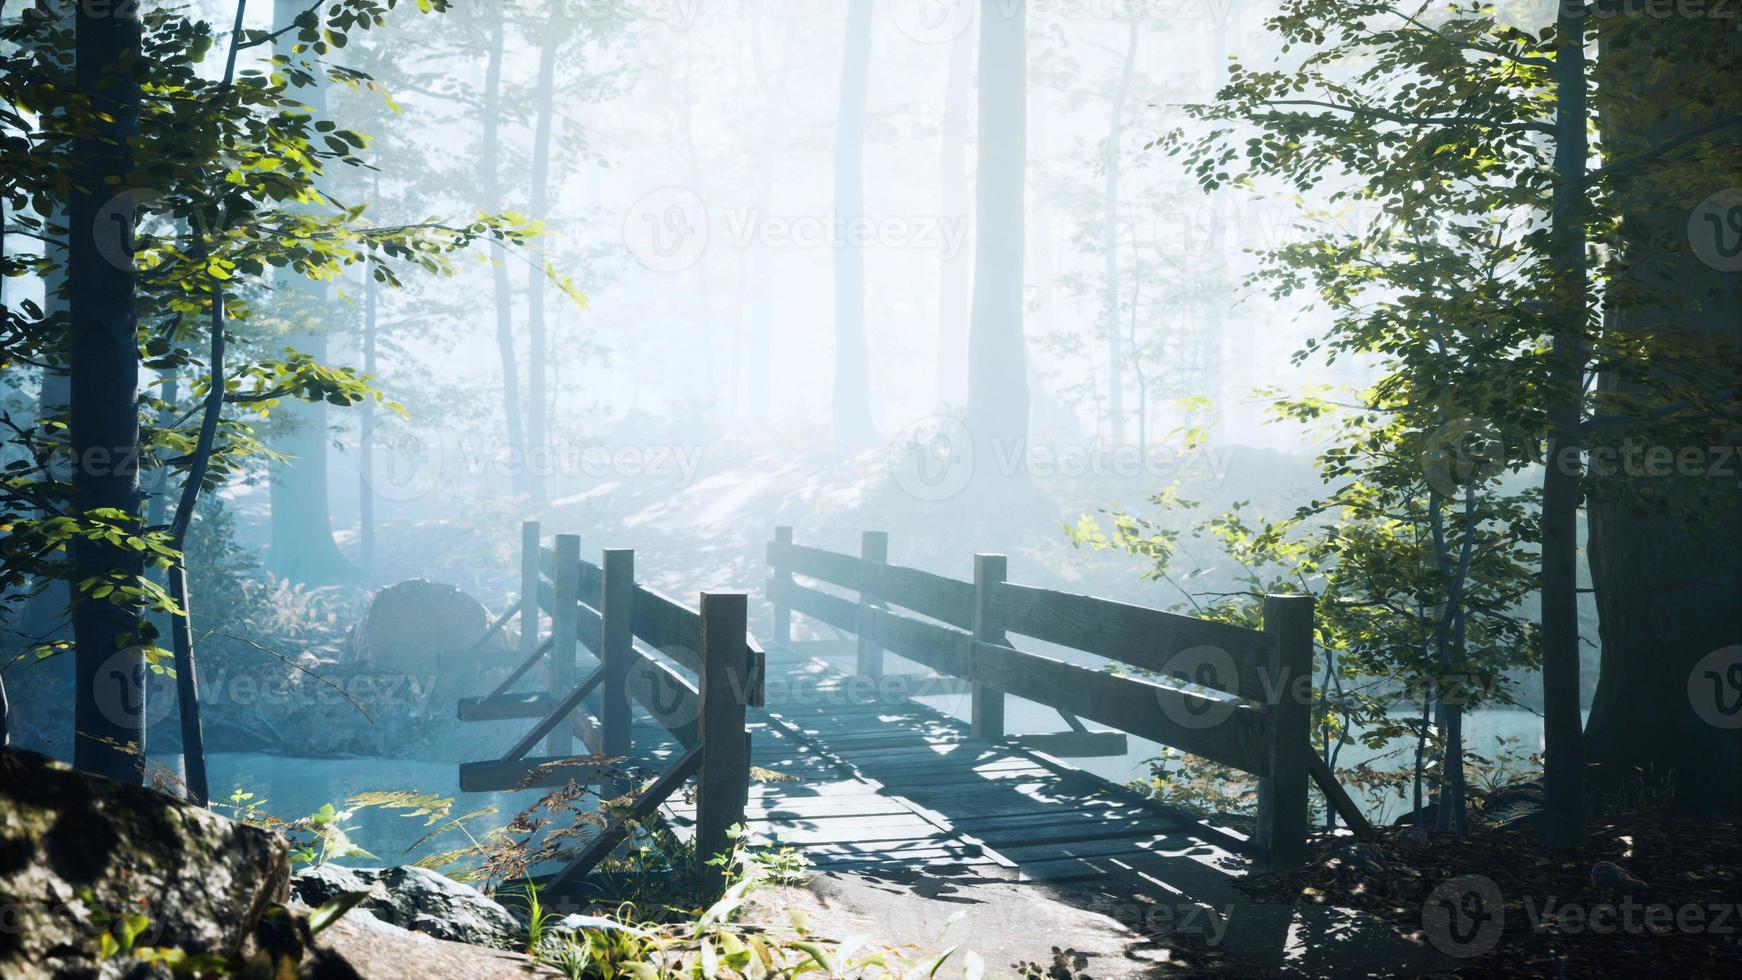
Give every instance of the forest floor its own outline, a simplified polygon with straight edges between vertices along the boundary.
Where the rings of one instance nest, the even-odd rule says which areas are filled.
[[[1353,846],[1348,836],[1318,838],[1308,864],[1295,871],[1256,875],[1243,882],[1242,889],[1259,901],[1330,905],[1363,911],[1447,956],[1446,975],[1529,977],[1650,976],[1700,977],[1742,975],[1742,832],[1735,823],[1693,822],[1650,809],[1635,809],[1594,818],[1582,853],[1575,856],[1546,851],[1531,821],[1473,826],[1466,840],[1436,834],[1412,847],[1406,835]]]

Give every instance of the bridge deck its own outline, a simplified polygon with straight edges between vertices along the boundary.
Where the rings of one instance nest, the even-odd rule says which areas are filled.
[[[819,868],[995,864],[1014,869],[1025,880],[1064,882],[1094,878],[1097,888],[1126,884],[1164,891],[1203,904],[1229,902],[1233,878],[1249,869],[1251,859],[1232,849],[1239,837],[1168,813],[1097,777],[1010,744],[971,741],[964,723],[918,701],[878,701],[829,662],[827,644],[774,647],[766,651],[769,684],[766,710],[757,712],[753,730],[753,764],[796,778],[792,781],[756,783],[751,790],[750,833],[756,842],[786,844],[802,849]],[[680,828],[690,823],[694,806],[678,803],[665,810]]]

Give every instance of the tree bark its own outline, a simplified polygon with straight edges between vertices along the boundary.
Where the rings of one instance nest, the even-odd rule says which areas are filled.
[[[519,374],[513,327],[513,290],[506,263],[508,251],[500,243],[491,245],[496,312],[496,337],[503,378],[503,405],[510,463],[510,487],[517,496],[526,492],[526,445],[519,388]],[[485,212],[498,213],[502,210],[501,171],[503,166],[500,137],[502,65],[505,47],[505,19],[501,3],[484,4],[489,32],[489,44],[482,112],[481,163]]]
[[[1584,842],[1584,781],[1579,680],[1580,646],[1577,603],[1578,515],[1582,501],[1583,383],[1587,360],[1585,340],[1588,299],[1584,185],[1588,155],[1585,38],[1586,14],[1581,6],[1563,5],[1558,21],[1556,43],[1557,108],[1555,169],[1557,178],[1552,201],[1551,256],[1556,276],[1547,397],[1549,430],[1541,509],[1541,607],[1545,810],[1543,824],[1545,844],[1557,849],[1579,849]]]
[[[1024,1],[986,0],[980,14],[980,71],[979,76],[975,275],[969,337],[968,428],[975,442],[975,479],[983,479],[997,472],[996,461],[1024,448],[1029,414],[1023,308],[1025,228],[1024,223],[1026,147],[1026,6]]]
[[[861,449],[874,439],[869,403],[869,374],[866,332],[864,251],[857,239],[857,225],[863,217],[865,120],[868,96],[873,0],[849,0],[836,126],[834,188],[835,219],[845,238],[834,244],[834,289],[835,343],[832,409],[833,435],[838,446]]]
[[[328,415],[326,403],[289,400],[277,414],[287,422],[286,430],[274,440],[274,447],[288,456],[288,461],[269,465],[270,528],[269,561],[275,573],[297,582],[323,582],[352,577],[357,569],[339,551],[333,536],[328,493]],[[329,346],[323,320],[329,311],[329,289],[325,284],[312,281],[286,270],[276,277],[275,306],[292,325],[283,343],[325,364]],[[274,30],[285,29],[310,8],[306,0],[275,0]],[[327,101],[323,83],[318,82],[299,91],[298,96],[317,117],[325,114]],[[294,30],[275,41],[275,54],[290,58],[297,42]]]
[[[101,11],[82,3],[76,14],[76,84],[106,120],[94,121],[94,135],[77,143],[82,172],[70,198],[70,387],[73,503],[79,513],[111,508],[137,521],[141,504],[137,465],[139,446],[137,405],[140,365],[136,331],[133,211],[108,203],[118,189],[127,188],[134,164],[128,140],[137,134],[140,103],[141,22],[132,4]],[[78,768],[135,784],[143,783],[144,742],[142,616],[133,604],[74,595],[72,613],[76,671],[74,761]],[[136,578],[144,571],[140,552],[80,537],[70,546],[74,581],[113,576]]]
[[[1120,171],[1124,114],[1137,58],[1141,21],[1137,16],[1130,20],[1121,74],[1111,96],[1109,111],[1109,134],[1104,158],[1103,217],[1103,334],[1107,350],[1107,406],[1110,442],[1116,446],[1123,444],[1125,415],[1123,385],[1124,359],[1120,334],[1120,297],[1118,256]]]
[[[965,29],[952,40],[941,127],[940,174],[941,219],[952,222],[968,222],[970,207],[967,153],[970,127],[971,80],[975,50],[975,34]],[[960,251],[942,256],[939,279],[935,400],[939,411],[962,403],[965,395],[966,370],[966,340],[972,267],[971,234],[964,237]]]
[[[1733,420],[1712,412],[1691,420],[1684,412],[1649,423],[1599,431],[1592,447],[1616,462],[1617,472],[1602,477],[1590,503],[1589,566],[1599,614],[1601,669],[1585,738],[1595,786],[1611,785],[1640,775],[1685,815],[1704,818],[1735,816],[1742,800],[1742,731],[1715,725],[1738,691],[1726,676],[1702,677],[1702,659],[1742,643],[1742,498],[1735,476],[1714,465],[1710,448],[1742,445]],[[1709,137],[1709,153],[1728,154],[1728,166],[1689,149],[1621,179],[1614,188],[1623,220],[1606,325],[1617,334],[1647,338],[1645,373],[1608,370],[1599,377],[1598,417],[1651,417],[1692,390],[1718,401],[1735,398],[1742,333],[1742,275],[1709,265],[1701,246],[1742,243],[1726,229],[1705,227],[1696,208],[1710,195],[1734,187],[1742,137],[1734,130]],[[1628,159],[1735,110],[1741,102],[1734,74],[1738,42],[1697,21],[1673,22],[1640,16],[1600,19],[1603,46],[1596,68],[1600,91],[1611,93],[1600,109],[1607,156]],[[1656,472],[1625,462],[1625,453],[1653,447],[1695,452],[1701,465]]]

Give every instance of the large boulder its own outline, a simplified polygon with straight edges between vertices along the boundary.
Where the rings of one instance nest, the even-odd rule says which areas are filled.
[[[0,976],[11,978],[96,974],[103,968],[98,958],[100,936],[132,916],[146,917],[133,947],[170,947],[225,956],[237,953],[265,909],[286,899],[289,865],[287,842],[276,833],[236,822],[149,789],[83,773],[34,753],[0,748]]]
[[[473,689],[483,671],[499,666],[509,654],[501,635],[478,651],[470,650],[487,631],[492,616],[482,603],[454,586],[416,578],[382,589],[374,595],[363,618],[351,633],[351,653],[356,664],[379,673],[383,682],[399,679],[426,684],[433,681],[436,689],[444,698],[482,693]]]
[[[410,866],[379,869],[358,869],[329,864],[299,871],[290,879],[293,899],[315,908],[347,892],[370,891],[372,895],[357,906],[357,910],[391,926],[454,942],[502,948],[518,945],[525,928],[507,909],[472,888],[425,868]]]

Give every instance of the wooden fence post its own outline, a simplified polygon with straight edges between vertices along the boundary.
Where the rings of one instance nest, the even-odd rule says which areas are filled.
[[[997,624],[993,614],[992,599],[993,589],[1007,580],[1007,557],[1003,555],[980,554],[975,556],[973,633],[976,640],[988,643],[1003,644],[1007,642],[1006,634]],[[972,687],[971,724],[973,738],[981,739],[998,739],[1004,737],[1005,719],[1005,693],[975,680]]]
[[[1314,600],[1312,596],[1270,595],[1264,599],[1264,631],[1269,639],[1265,691],[1270,724],[1266,771],[1259,779],[1256,843],[1266,852],[1271,869],[1288,869],[1303,863],[1309,814],[1307,797],[1309,773],[1303,754],[1309,752],[1313,654]]]
[[[552,644],[548,673],[551,696],[558,700],[566,698],[575,685],[575,670],[578,640],[579,567],[581,543],[578,535],[558,535],[555,539],[554,605],[552,611]],[[555,757],[572,755],[573,749],[572,730],[565,724],[558,724],[547,737],[545,744],[547,755]]]
[[[631,750],[631,711],[627,683],[633,655],[633,623],[635,596],[634,550],[625,549],[604,550],[602,559],[601,636],[601,655],[604,671],[601,725],[603,729],[602,753],[611,757],[627,757]],[[629,786],[619,780],[604,788],[608,796],[619,796],[628,791]]]
[[[539,602],[540,562],[540,524],[536,521],[529,521],[522,524],[521,583],[519,625],[520,631],[520,653],[523,660],[530,659],[540,644],[540,607]]]
[[[791,641],[791,609],[776,598],[771,597],[773,624],[773,642],[788,645]],[[775,590],[792,582],[791,572],[786,569],[770,548],[768,559],[770,566],[770,581]],[[775,544],[789,545],[793,543],[793,529],[789,526],[780,526],[775,529]]]
[[[869,612],[874,608],[885,608],[867,582],[861,581],[858,600],[857,659],[857,675],[880,679],[883,674],[883,649],[876,636]],[[888,558],[888,536],[886,532],[867,531],[862,533],[861,557],[866,562],[885,564]]]
[[[698,781],[696,853],[703,862],[730,849],[729,829],[744,822],[750,771],[750,737],[745,727],[746,703],[750,698],[753,679],[747,637],[747,596],[742,593],[702,593],[700,599],[700,698],[702,715],[699,726],[702,766]],[[704,868],[711,899],[723,891],[728,868],[711,866]]]

